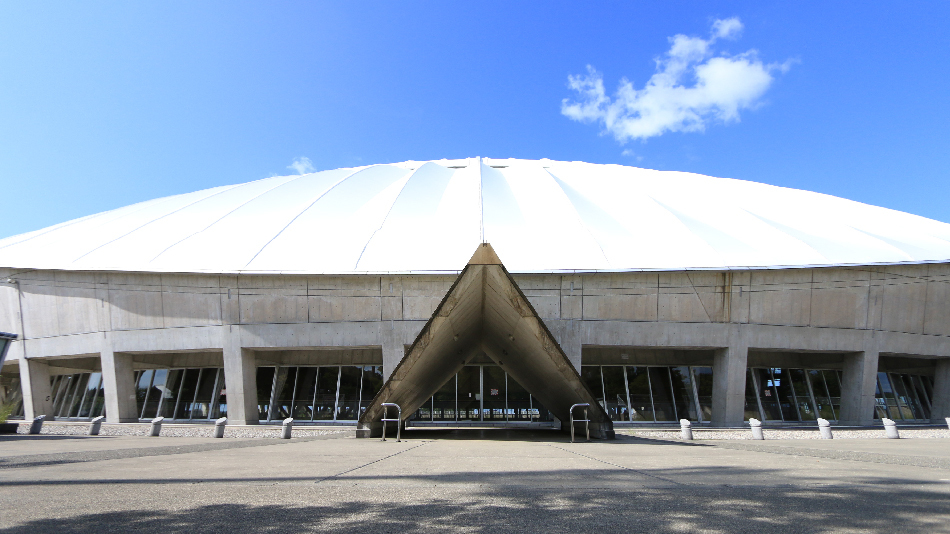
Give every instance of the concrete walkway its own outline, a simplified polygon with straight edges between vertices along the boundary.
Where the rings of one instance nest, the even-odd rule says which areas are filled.
[[[950,532],[950,440],[775,440],[756,443],[732,441],[692,443],[625,437],[616,440],[573,444],[557,432],[488,430],[482,431],[409,431],[401,443],[338,437],[313,437],[292,440],[57,436],[7,436],[0,439],[0,532],[188,532],[486,532]]]

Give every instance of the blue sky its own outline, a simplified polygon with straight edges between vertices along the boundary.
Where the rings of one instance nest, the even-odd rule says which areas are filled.
[[[376,163],[476,156],[559,159],[621,164],[744,179],[822,192],[950,222],[950,2],[854,3],[729,2],[333,2],[207,2],[0,2],[0,184],[5,202],[0,211],[0,238],[156,197],[296,172],[287,166],[306,156],[317,170]],[[588,64],[602,80],[606,103],[573,115],[568,106],[592,101],[569,85],[591,81]],[[707,47],[669,82],[676,34]],[[721,71],[719,89],[689,92],[709,61],[750,67]],[[653,112],[671,107],[694,119],[657,119]],[[649,81],[663,89],[657,74],[667,76],[666,91],[644,91]],[[717,20],[739,22],[717,34]],[[623,78],[629,81],[627,96],[616,94]]]

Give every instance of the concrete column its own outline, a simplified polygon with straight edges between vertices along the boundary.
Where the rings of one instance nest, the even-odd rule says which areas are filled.
[[[46,421],[54,419],[52,412],[53,402],[51,392],[49,366],[44,362],[32,359],[20,359],[19,368],[24,409],[25,420],[29,421],[40,415],[47,415]]]
[[[748,352],[748,346],[742,343],[716,351],[713,368],[712,424],[716,426],[738,426],[744,421],[744,410]]]
[[[841,388],[841,412],[839,416],[839,424],[861,426],[873,425],[873,413],[874,407],[879,354],[877,350],[867,350],[862,352],[845,355]]]
[[[945,418],[950,417],[950,358],[942,358],[936,362],[933,397],[932,402],[932,421],[938,423],[945,423]]]
[[[132,355],[114,353],[110,341],[106,340],[100,354],[107,423],[138,422],[139,416],[136,399]]]
[[[226,332],[223,355],[226,391],[228,407],[227,417],[231,424],[259,424],[259,419],[256,374],[257,374],[256,355],[252,350],[241,348],[240,343],[239,327],[233,326],[228,326],[229,332]]]

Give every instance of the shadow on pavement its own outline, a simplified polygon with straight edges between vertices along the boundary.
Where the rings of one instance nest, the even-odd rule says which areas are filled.
[[[950,501],[945,484],[899,479],[866,478],[857,483],[826,485],[803,478],[781,478],[774,484],[745,485],[734,483],[750,477],[762,481],[775,473],[761,469],[704,467],[679,470],[576,470],[506,473],[462,472],[438,475],[375,476],[345,476],[322,479],[299,477],[206,480],[172,479],[99,480],[92,483],[76,481],[76,492],[97,492],[118,484],[125,485],[117,494],[149,490],[156,499],[155,506],[34,520],[17,527],[0,529],[0,533],[54,532],[60,534],[93,532],[196,533],[407,532],[431,531],[454,532],[793,532],[933,532],[943,530],[950,515]],[[282,500],[303,496],[306,506],[237,503],[188,505],[188,501],[206,501],[210,495],[216,500]],[[21,482],[12,491],[43,491],[42,487],[64,482]],[[103,507],[121,507],[123,502],[110,502],[104,497]],[[176,502],[177,509],[157,510]],[[200,484],[202,497],[190,484]],[[696,479],[707,483],[682,483]]]

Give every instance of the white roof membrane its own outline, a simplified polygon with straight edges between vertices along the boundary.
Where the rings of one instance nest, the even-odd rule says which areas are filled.
[[[573,162],[472,158],[379,165],[271,178],[148,201],[0,240],[0,266],[14,268],[222,273],[269,272],[326,274],[459,271],[479,242],[490,242],[511,272],[548,272],[758,268],[937,262],[950,261],[950,224],[818,193],[695,174]]]

